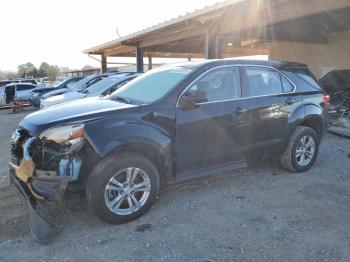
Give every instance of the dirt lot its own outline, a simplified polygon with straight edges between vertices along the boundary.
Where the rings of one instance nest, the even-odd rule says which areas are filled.
[[[200,180],[190,183],[172,186],[162,194],[161,198],[145,216],[129,224],[114,226],[104,224],[90,215],[84,202],[77,198],[65,202],[57,213],[57,219],[66,228],[49,246],[40,246],[29,233],[25,203],[14,188],[8,186],[7,163],[9,156],[8,138],[20,120],[26,113],[13,115],[5,111],[0,111],[0,132],[1,136],[0,161],[0,261],[188,261],[349,261],[350,253],[350,158],[350,140],[328,135],[323,142],[318,160],[311,171],[301,174],[290,174],[271,161],[262,162],[256,167],[237,173]]]

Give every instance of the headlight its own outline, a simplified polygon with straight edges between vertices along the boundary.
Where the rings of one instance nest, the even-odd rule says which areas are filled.
[[[39,138],[41,139],[46,138],[47,140],[51,140],[57,143],[68,142],[75,142],[84,136],[84,126],[82,123],[81,125],[77,125],[63,126],[50,129],[46,130],[40,134]]]

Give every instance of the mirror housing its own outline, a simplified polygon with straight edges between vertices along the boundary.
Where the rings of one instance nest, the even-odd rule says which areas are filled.
[[[207,93],[203,91],[199,90],[190,90],[192,91],[188,91],[181,97],[180,102],[180,106],[185,109],[190,109],[198,107],[198,105],[196,104],[201,103],[208,102],[208,100]]]

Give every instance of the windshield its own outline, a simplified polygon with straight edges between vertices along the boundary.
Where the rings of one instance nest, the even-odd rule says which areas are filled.
[[[118,99],[130,101],[134,101],[141,104],[148,104],[153,102],[161,98],[173,88],[191,72],[192,70],[186,68],[178,67],[166,67],[162,68],[154,69],[136,78],[125,85],[116,91],[111,95],[111,99]]]
[[[101,80],[87,88],[84,92],[88,93],[89,94],[94,94],[98,95],[102,93],[102,92],[118,83],[122,78],[123,77],[109,77],[102,80]]]
[[[80,88],[92,79],[96,77],[96,75],[91,75],[86,77],[85,77],[79,81],[77,82],[72,86],[69,87],[74,90],[77,90],[82,89]]]

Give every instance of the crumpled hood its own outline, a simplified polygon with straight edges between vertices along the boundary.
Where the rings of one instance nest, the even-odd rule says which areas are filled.
[[[20,127],[26,129],[31,136],[37,136],[44,130],[56,126],[74,123],[79,123],[97,120],[98,119],[121,114],[127,111],[133,110],[134,111],[139,110],[140,106],[121,103],[112,100],[100,98],[86,98],[66,103],[37,111],[24,118],[19,124]]]

